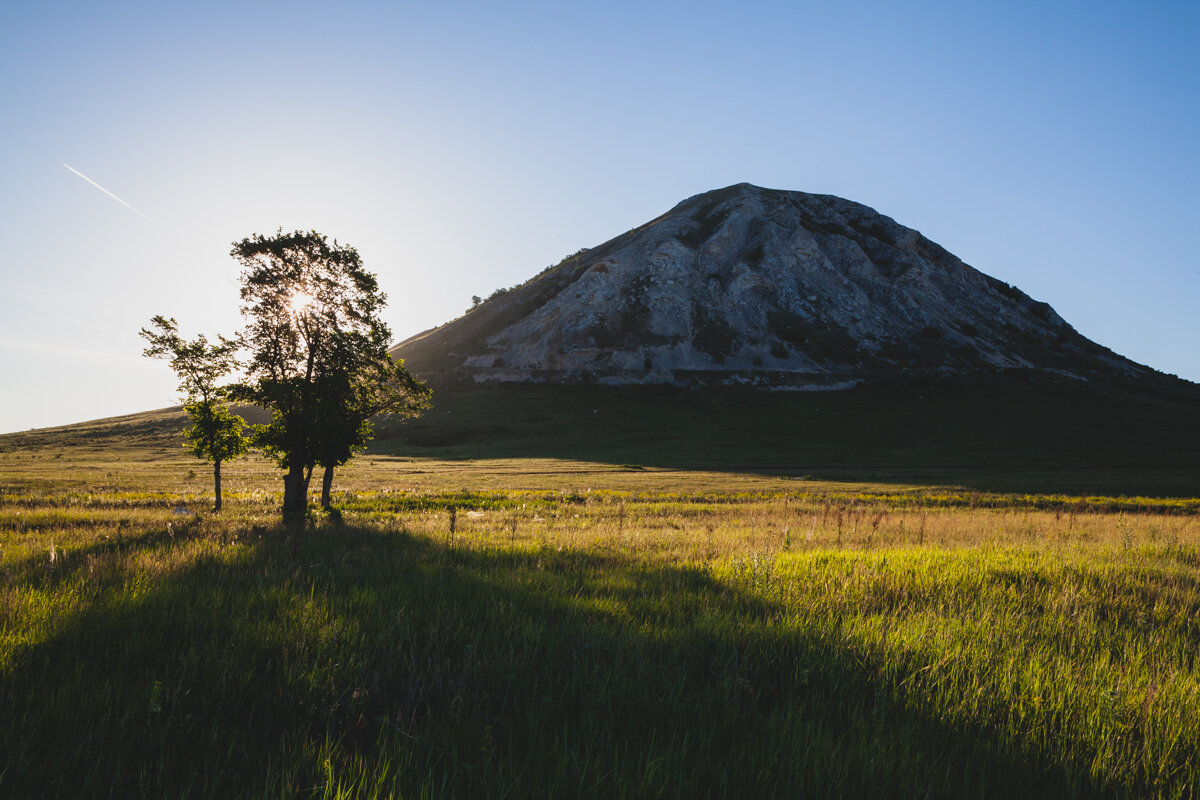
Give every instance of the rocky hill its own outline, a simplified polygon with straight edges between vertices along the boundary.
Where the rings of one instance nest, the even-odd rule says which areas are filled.
[[[1076,377],[1149,375],[1153,372],[1081,336],[1047,304],[975,269],[927,238],[866,206],[836,197],[740,184],[689,198],[656,219],[592,249],[581,251],[523,284],[497,294],[459,319],[402,342],[392,351],[422,376],[449,375],[483,381],[641,383],[733,383],[800,388],[842,388],[866,381],[922,374],[945,375],[984,373],[1016,368],[1048,371]]]

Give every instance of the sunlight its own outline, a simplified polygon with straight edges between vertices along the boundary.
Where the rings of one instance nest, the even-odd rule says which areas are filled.
[[[315,298],[306,292],[298,290],[292,294],[289,305],[293,314],[298,315],[302,314],[310,308],[314,302]]]

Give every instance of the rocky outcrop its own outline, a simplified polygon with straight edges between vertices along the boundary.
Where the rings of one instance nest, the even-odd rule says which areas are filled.
[[[588,380],[609,383],[750,383],[783,388],[840,388],[873,378],[922,373],[954,374],[1020,368],[1055,371],[1083,378],[1098,373],[1136,375],[1150,371],[1082,337],[1049,306],[967,265],[934,242],[863,205],[832,196],[772,190],[741,184],[688,198],[663,216],[593,249],[576,254],[518,287],[499,294],[463,317],[398,345],[394,351],[420,373],[451,372],[482,381]]]

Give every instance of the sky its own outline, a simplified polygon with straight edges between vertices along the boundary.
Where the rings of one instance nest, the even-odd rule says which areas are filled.
[[[455,318],[478,296],[520,282],[578,249],[597,245],[704,191],[738,183],[833,194],[866,204],[938,242],[969,264],[1049,303],[1081,333],[1138,362],[1200,382],[1200,2],[663,2],[171,3],[3,3],[0,18],[0,433],[156,409],[179,402],[169,365],[144,358],[138,332],[156,313],[177,318],[184,335],[233,333],[239,328],[238,267],[229,255],[232,242],[254,233],[313,228],[357,249],[390,298],[385,316],[398,340]]]

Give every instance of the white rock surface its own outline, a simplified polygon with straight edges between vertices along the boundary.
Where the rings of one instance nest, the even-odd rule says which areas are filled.
[[[972,268],[928,239],[863,205],[832,196],[772,190],[741,184],[687,199],[662,217],[564,262],[523,285],[486,302],[458,320],[399,345],[395,351],[408,359],[467,374],[476,380],[596,380],[605,383],[750,382],[774,387],[837,388],[884,375],[984,371],[1014,367],[1039,368],[1082,377],[1098,371],[1137,374],[1147,370],[1081,337],[1047,305]]]

